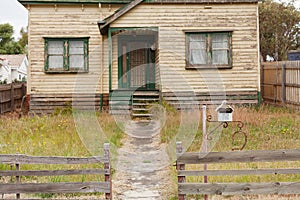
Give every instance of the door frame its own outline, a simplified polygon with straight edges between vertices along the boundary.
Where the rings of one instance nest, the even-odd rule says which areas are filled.
[[[121,89],[132,89],[147,90],[151,90],[155,89],[155,80],[156,82],[155,73],[155,66],[153,66],[153,70],[149,70],[149,64],[155,65],[155,53],[150,51],[150,46],[156,42],[155,39],[155,35],[137,35],[131,34],[133,35],[119,35],[118,38],[118,88]],[[131,73],[129,73],[131,68],[130,67],[130,52],[126,52],[126,67],[127,79],[127,83],[124,84],[122,81],[122,77],[124,73],[123,70],[123,65],[124,61],[122,56],[124,43],[125,43],[127,48],[130,42],[144,42],[149,44],[150,45],[147,49],[146,55],[147,65],[145,73],[145,87],[141,88],[131,87]],[[148,84],[149,78],[149,72],[150,74],[151,72],[154,77],[154,83],[152,83]]]

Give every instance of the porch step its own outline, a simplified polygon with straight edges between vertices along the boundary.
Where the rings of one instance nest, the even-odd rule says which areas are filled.
[[[130,114],[132,98],[133,91],[115,90],[110,94],[109,103],[109,110],[110,114],[119,115],[128,115]]]
[[[133,119],[146,120],[148,120],[154,115],[149,112],[152,105],[154,104],[158,104],[160,101],[160,93],[157,91],[137,91],[133,94],[132,99],[132,113],[131,115]]]
[[[137,111],[149,111],[151,109],[147,108],[136,108],[136,107],[132,110]]]
[[[140,114],[136,114],[132,113],[132,116],[135,117],[150,117],[154,115],[148,113]]]
[[[115,90],[110,96],[109,102],[110,108],[110,112],[111,114],[120,115],[126,115],[131,114],[132,119],[145,120],[149,120],[153,114],[149,113],[149,112],[152,105],[160,103],[160,95],[159,91],[154,90],[148,91],[135,91],[127,90],[129,91],[119,90]]]

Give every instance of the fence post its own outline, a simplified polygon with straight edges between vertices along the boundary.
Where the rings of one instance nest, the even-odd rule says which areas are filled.
[[[179,164],[178,162],[178,158],[182,155],[183,151],[182,142],[180,141],[181,142],[176,142],[176,152],[177,156],[176,165],[176,169],[177,171],[181,170],[185,170],[185,164]],[[178,183],[184,183],[186,181],[186,177],[184,176],[178,176]],[[185,194],[178,194],[178,200],[185,200]]]
[[[15,164],[16,168],[16,171],[20,171],[20,164],[16,163],[18,164]],[[16,183],[20,183],[20,176],[16,176]],[[16,199],[20,199],[20,195],[18,192],[16,195]]]
[[[109,170],[109,174],[105,174],[105,182],[109,182],[110,184],[110,191],[109,193],[105,193],[105,199],[112,199],[112,189],[111,174],[110,157],[110,147],[109,143],[105,143],[104,146],[104,156],[107,160],[108,161],[104,162],[104,169],[108,169]]]
[[[284,62],[282,65],[282,103],[285,103],[286,101],[286,65]]]
[[[22,83],[22,99],[26,94],[26,88],[25,83]]]
[[[261,103],[264,97],[264,86],[265,88],[264,84],[264,80],[265,82],[264,77],[264,73],[265,75],[264,69],[265,71],[264,66],[265,68],[264,64],[262,64],[261,75],[261,94],[260,98],[259,96]]]
[[[14,87],[12,82],[11,84],[11,93],[10,97],[11,103],[11,111],[10,109],[11,112],[14,111]]]

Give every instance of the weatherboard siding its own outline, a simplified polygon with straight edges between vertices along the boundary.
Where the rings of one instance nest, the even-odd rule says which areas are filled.
[[[104,68],[108,68],[104,63],[102,55],[106,49],[102,48],[102,39],[97,25],[97,21],[108,16],[121,6],[119,5],[102,5],[100,9],[98,5],[57,5],[56,7],[53,5],[30,5],[29,26],[30,33],[29,40],[30,81],[30,85],[28,89],[29,94],[59,94],[79,92],[88,93],[92,91],[96,93],[102,93],[108,86],[108,80],[103,80],[103,84],[107,85],[102,88],[100,84],[101,73],[105,73],[108,74]],[[45,63],[44,54],[44,37],[52,37],[56,38],[63,37],[89,37],[89,72],[85,73],[71,74],[67,73],[59,74],[46,74],[44,68]]]
[[[179,91],[188,91],[202,92],[223,90],[240,92],[245,91],[259,91],[259,72],[257,34],[257,4],[253,3],[247,4],[209,4],[212,9],[205,9],[205,4],[148,4],[144,3],[136,7],[121,17],[109,26],[117,28],[126,27],[158,27],[158,35],[159,57],[155,59],[159,62],[159,71],[162,87],[162,92]],[[201,30],[206,31],[224,30],[233,31],[232,39],[233,59],[233,65],[232,69],[213,70],[185,70],[185,31],[187,30]],[[116,54],[113,57],[113,71],[117,70]]]

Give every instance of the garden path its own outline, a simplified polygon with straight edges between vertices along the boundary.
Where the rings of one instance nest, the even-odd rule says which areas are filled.
[[[168,160],[169,160],[163,144],[160,143],[160,125],[159,121],[142,122],[134,121],[130,121],[125,127],[126,136],[123,140],[123,146],[118,151],[118,157],[116,165],[116,172],[113,178],[113,199],[119,200],[120,199],[132,200],[143,199],[152,200],[169,199],[170,190],[174,189],[172,185],[170,168]]]

